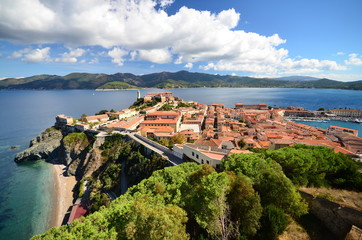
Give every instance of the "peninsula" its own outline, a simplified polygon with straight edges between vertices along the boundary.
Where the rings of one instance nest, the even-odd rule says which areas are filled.
[[[308,111],[300,107],[273,108],[263,104],[247,105],[238,103],[232,108],[219,104],[206,105],[193,101],[185,101],[168,92],[150,93],[143,97],[138,94],[138,100],[127,109],[116,111],[102,110],[92,116],[82,115],[79,119],[58,114],[54,127],[48,128],[31,141],[30,147],[16,156],[15,162],[43,159],[54,164],[57,170],[59,201],[55,217],[59,219],[53,226],[66,225],[34,237],[34,239],[49,239],[66,234],[80,239],[92,236],[101,239],[137,238],[152,239],[184,239],[204,236],[211,239],[232,239],[241,237],[250,238],[271,239],[283,233],[291,237],[296,233],[289,229],[301,228],[300,234],[308,237],[307,225],[299,226],[299,219],[309,212],[326,226],[331,236],[344,237],[362,226],[362,206],[360,201],[346,203],[340,200],[335,205],[353,207],[348,213],[326,206],[315,207],[319,200],[308,193],[309,187],[347,189],[360,196],[362,188],[362,178],[356,162],[361,160],[362,142],[357,130],[332,126],[325,130],[290,121],[291,118],[313,117],[325,121],[329,118],[348,117],[362,121],[362,112],[357,110],[344,111],[340,110]],[[335,213],[336,222],[331,222],[325,213]],[[332,204],[336,199],[327,192],[328,200]],[[350,233],[353,224],[357,227]],[[73,208],[67,212],[68,205]]]

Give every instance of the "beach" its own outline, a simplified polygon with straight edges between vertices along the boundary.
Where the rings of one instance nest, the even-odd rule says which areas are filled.
[[[59,165],[53,164],[54,179],[55,189],[55,198],[54,205],[52,213],[52,218],[49,224],[49,227],[57,227],[61,226],[63,221],[64,217],[68,211],[69,207],[73,205],[73,193],[72,191],[77,182],[74,176],[65,177],[63,174],[64,165]]]

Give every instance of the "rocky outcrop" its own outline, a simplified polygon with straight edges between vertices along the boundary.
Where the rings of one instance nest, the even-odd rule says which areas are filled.
[[[14,161],[19,162],[43,159],[49,162],[63,164],[67,166],[66,170],[67,174],[76,176],[77,180],[81,180],[85,177],[89,177],[94,173],[98,171],[99,172],[101,167],[104,163],[101,153],[102,152],[99,148],[104,141],[104,137],[96,138],[83,132],[77,133],[76,132],[70,133],[53,128],[49,128],[30,141],[29,148],[17,154]]]
[[[30,141],[29,148],[17,154],[15,158],[15,162],[29,161],[34,160],[38,160],[43,159],[47,161],[57,161],[59,156],[61,146],[61,142],[63,135],[61,131],[54,128],[48,128],[35,138]]]

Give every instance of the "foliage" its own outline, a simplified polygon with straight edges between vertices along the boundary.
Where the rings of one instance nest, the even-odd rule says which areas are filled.
[[[262,205],[265,206],[273,204],[294,216],[299,216],[307,212],[307,207],[291,181],[286,177],[278,163],[269,159],[265,159],[263,155],[255,153],[256,154],[231,154],[226,160],[222,161],[222,168],[226,170],[233,171],[243,174],[250,178],[253,184],[254,188],[260,195]]]
[[[246,145],[246,143],[244,139],[240,139],[237,144],[239,144],[237,145],[241,148],[239,149],[243,149]]]
[[[73,147],[76,145],[80,146],[83,148],[84,148],[89,145],[90,142],[89,141],[86,134],[83,132],[78,132],[80,133],[75,132],[69,134],[63,138],[63,142],[66,147]]]
[[[43,235],[34,237],[34,239],[184,239],[190,238],[195,239],[274,239],[284,231],[289,221],[289,215],[294,218],[306,213],[306,204],[301,198],[291,180],[282,171],[293,170],[298,176],[295,159],[302,159],[298,167],[303,169],[306,165],[310,167],[318,167],[317,172],[323,169],[327,172],[326,177],[330,177],[330,171],[334,168],[334,173],[339,179],[342,175],[341,170],[349,172],[351,166],[348,159],[336,154],[330,157],[330,152],[324,148],[300,146],[296,146],[283,151],[274,151],[266,150],[251,154],[232,154],[222,164],[223,172],[217,172],[209,165],[199,165],[195,163],[186,163],[173,167],[166,167],[162,165],[164,160],[157,155],[145,156],[142,148],[134,146],[128,142],[124,143],[121,136],[114,135],[107,138],[101,147],[107,159],[102,175],[92,180],[92,208],[99,211],[78,220],[68,226],[63,226],[57,229],[52,229]],[[115,201],[111,202],[102,189],[111,189],[112,183],[119,181],[120,161],[126,161],[129,176],[137,176],[132,183],[139,183],[129,188],[125,195],[118,197]],[[303,158],[301,153],[306,153],[309,158],[319,159],[326,167],[311,164]],[[311,181],[311,170],[299,170],[308,176],[306,180]],[[293,180],[304,181],[300,176]],[[325,156],[331,164],[324,162]]]
[[[192,103],[179,102],[177,106],[177,108],[184,107],[195,107],[195,105],[196,104]]]
[[[139,87],[123,82],[117,81],[111,81],[113,82],[109,82],[97,88],[100,89],[138,89]]]
[[[294,184],[298,186],[302,186],[329,187],[329,186],[346,189],[362,190],[362,175],[358,173],[358,167],[352,159],[343,154],[339,153],[337,154],[330,148],[319,146],[295,145],[296,146],[283,148],[275,151],[269,150],[264,153],[265,157],[272,159],[281,165],[286,176],[291,179]]]
[[[288,218],[285,214],[283,210],[271,204],[271,205],[266,206],[264,210],[263,209],[263,214],[260,221],[262,226],[262,227],[258,232],[259,237],[260,235],[260,239],[277,239],[277,236],[283,233],[286,229],[289,223],[289,219]]]
[[[171,137],[170,142],[171,145],[178,144],[183,144],[187,142],[187,140],[185,136],[185,135],[178,133],[180,134],[177,134]]]
[[[100,110],[97,114],[96,112],[95,115],[102,115],[107,113],[109,111],[106,109],[102,109],[104,110]]]
[[[172,105],[165,103],[167,104],[165,104],[158,110],[161,111],[169,111],[173,110],[173,106]]]
[[[0,89],[75,89],[122,88],[151,87],[172,88],[195,87],[257,87],[261,88],[268,87],[291,88],[329,88],[362,90],[362,81],[348,82],[343,82],[325,79],[310,81],[290,81],[278,79],[261,78],[243,77],[226,75],[225,76],[201,73],[192,73],[185,71],[181,71],[173,73],[167,72],[148,74],[136,76],[132,74],[120,73],[110,75],[102,74],[104,75],[85,73],[73,73],[63,77],[54,75],[39,75],[20,79],[10,78],[0,81]]]

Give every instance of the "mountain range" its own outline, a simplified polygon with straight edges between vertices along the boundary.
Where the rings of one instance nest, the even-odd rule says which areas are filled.
[[[319,79],[310,77],[300,76],[285,77],[272,79],[273,78],[261,78],[245,77],[226,75],[215,75],[202,73],[183,71],[177,72],[164,72],[141,75],[135,75],[130,73],[102,74],[80,73],[72,73],[65,76],[49,75],[39,75],[23,78],[8,78],[0,81],[0,90],[32,90],[79,89],[120,89],[153,88],[179,88],[202,87],[223,87],[254,88],[326,88],[341,89],[362,90],[362,81],[344,82],[327,79]]]

